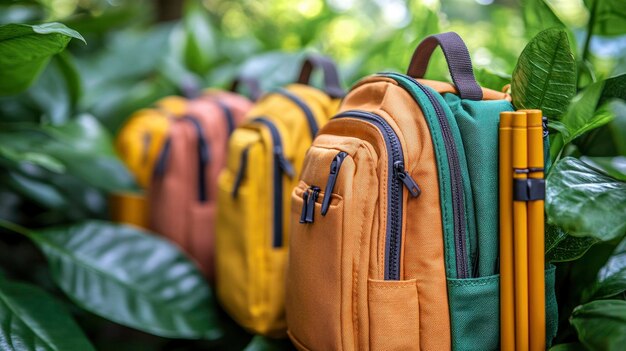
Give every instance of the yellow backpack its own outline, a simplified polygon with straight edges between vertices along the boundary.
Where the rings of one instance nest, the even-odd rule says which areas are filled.
[[[305,154],[318,131],[337,110],[343,94],[335,66],[329,59],[316,56],[307,58],[304,64],[298,82],[264,96],[248,114],[244,125],[236,129],[230,138],[227,166],[220,175],[218,182],[218,201],[216,239],[216,279],[217,295],[225,310],[241,325],[252,332],[273,336],[285,336],[286,326],[284,307],[286,258],[288,245],[291,191],[297,184]],[[323,71],[325,87],[323,91],[308,85],[310,74],[314,68]]]
[[[153,168],[164,143],[173,117],[181,116],[185,113],[187,106],[187,99],[176,96],[168,96],[155,103],[155,107],[140,110],[133,114],[121,129],[116,140],[116,148],[119,156],[134,176],[142,190],[147,189],[150,184]],[[115,221],[137,225],[144,228],[148,228],[148,215],[147,202],[143,193],[116,193],[111,196],[110,201],[111,217]]]

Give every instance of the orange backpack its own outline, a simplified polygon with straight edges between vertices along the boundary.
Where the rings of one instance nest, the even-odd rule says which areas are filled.
[[[196,260],[202,270],[210,280],[213,275],[213,247],[217,192],[217,176],[225,165],[228,139],[233,130],[242,122],[246,113],[252,106],[252,102],[243,96],[230,92],[209,90],[202,96],[190,101],[183,116],[172,121],[167,138],[156,164],[152,181],[149,191],[150,215],[150,229],[167,237],[176,243]],[[246,82],[252,95],[258,94],[258,85],[248,80]]]
[[[365,78],[356,84],[344,99],[338,113],[320,130],[305,158],[299,183],[292,193],[291,230],[287,276],[286,313],[289,337],[300,350],[497,350],[499,345],[498,213],[497,142],[499,113],[513,110],[509,95],[480,87],[476,82],[467,49],[459,36],[451,32],[428,37],[417,47],[407,74],[385,73]],[[432,52],[439,44],[443,49],[454,84],[422,80]],[[554,270],[546,270],[547,343],[556,331],[556,307],[554,295]]]

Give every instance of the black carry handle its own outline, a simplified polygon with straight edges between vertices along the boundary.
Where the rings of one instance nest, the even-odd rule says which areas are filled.
[[[471,59],[467,47],[459,35],[454,32],[447,32],[430,36],[425,39],[419,44],[414,53],[409,66],[407,75],[417,78],[423,78],[425,74],[431,56],[436,47],[440,46],[446,59],[452,79],[462,99],[481,100],[483,96],[481,88],[477,83],[473,73]]]
[[[232,92],[237,92],[238,86],[243,85],[247,89],[251,99],[256,102],[262,95],[262,91],[258,79],[251,77],[242,76],[238,76],[232,83],[229,90]]]
[[[338,72],[333,61],[326,57],[317,55],[309,55],[304,62],[298,79],[298,83],[305,84],[309,84],[310,77],[313,69],[322,70],[324,81],[324,89],[325,93],[334,98],[342,98],[345,94],[341,87]]]

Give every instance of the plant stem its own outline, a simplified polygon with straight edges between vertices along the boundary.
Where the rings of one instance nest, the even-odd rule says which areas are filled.
[[[21,234],[30,238],[32,236],[31,235],[28,229],[26,228],[11,222],[7,221],[3,219],[0,219],[0,228],[4,228],[10,231]]]
[[[584,65],[589,56],[590,50],[589,52],[591,38],[593,33],[593,29],[595,25],[596,17],[597,3],[602,0],[593,0],[590,10],[590,16],[587,25],[587,31],[582,54],[582,64]],[[577,85],[580,86],[580,81],[582,74],[578,74],[578,81]]]

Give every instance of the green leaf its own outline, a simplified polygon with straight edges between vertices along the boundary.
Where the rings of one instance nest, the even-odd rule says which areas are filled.
[[[576,92],[576,65],[573,54],[570,49],[567,35],[565,31],[558,29],[549,29],[541,32],[530,41],[519,58],[512,75],[512,96],[514,105],[519,109],[541,109],[545,115],[552,119],[560,117],[565,111],[567,105]]]
[[[604,88],[604,82],[598,82],[590,85],[580,94],[575,97],[570,104],[565,115],[563,115],[560,121],[552,123],[551,127],[558,130],[562,135],[564,143],[567,144],[583,134],[610,122],[615,116],[613,110],[620,108],[619,104],[624,104],[624,102],[612,100],[608,102],[596,110],[597,105]]]
[[[77,177],[85,183],[92,186],[109,192],[114,191],[135,190],[136,186],[132,175],[117,157],[113,148],[111,137],[94,116],[84,114],[73,119],[68,123],[58,126],[50,126],[40,127],[32,125],[15,130],[17,131],[0,132],[0,139],[4,147],[23,154],[34,152],[43,153],[62,164],[67,174]]]
[[[184,22],[185,36],[184,61],[187,67],[194,72],[200,74],[206,73],[215,57],[216,47],[212,24],[211,23],[207,11],[203,7],[201,1],[190,0],[185,3],[185,13],[183,21]]]
[[[594,299],[610,298],[620,294],[626,291],[626,239],[623,239],[617,247],[605,265],[600,270],[598,274],[598,280],[584,295],[583,300],[588,301]]]
[[[8,188],[16,192],[42,206],[49,208],[61,208],[67,204],[61,191],[47,182],[31,178],[17,172],[5,172],[5,174],[0,175],[3,184],[6,184]]]
[[[549,223],[559,226],[573,236],[580,237],[591,237],[601,241],[607,241],[622,237],[626,231],[626,183],[615,179],[605,174],[577,159],[567,156],[555,164],[547,177],[546,208]]]
[[[48,133],[60,143],[66,147],[78,152],[86,154],[96,154],[110,156],[116,155],[113,145],[113,140],[108,132],[93,115],[83,114],[74,118],[68,123],[58,126],[46,126],[42,129]]]
[[[560,344],[553,346],[548,350],[550,351],[587,351],[588,349],[584,347],[585,346],[580,343],[576,342],[577,343],[572,343]]]
[[[526,28],[526,33],[530,38],[542,30],[555,27],[562,28],[567,28],[554,12],[550,5],[544,0],[523,0],[522,3],[524,23]]]
[[[56,34],[54,33],[62,34],[71,38],[74,38],[82,41],[86,44],[85,39],[76,31],[67,27],[63,24],[55,22],[51,23],[47,23],[36,25],[31,26],[32,30],[36,33],[41,34]]]
[[[16,94],[26,89],[44,69],[51,56],[63,51],[71,38],[84,39],[75,31],[59,23],[48,23],[34,26],[22,24],[9,24],[0,26],[0,68],[0,95]]]
[[[197,339],[201,338],[216,339],[222,335],[212,301],[212,292],[197,268],[172,244],[165,240],[133,227],[98,221],[89,221],[65,227],[31,231],[0,220],[0,225],[28,236],[42,250],[48,261],[53,278],[62,290],[78,305],[91,312],[115,322],[153,334],[166,337]]]
[[[600,350],[615,351],[622,350],[626,342],[626,301],[622,300],[597,300],[575,308],[570,318],[570,322],[576,330],[580,341],[587,347],[592,350]]]
[[[295,350],[289,339],[273,339],[258,335],[257,335],[252,338],[251,342],[247,345],[244,351],[270,351],[291,350]]]
[[[58,160],[46,154],[33,151],[22,152],[5,146],[0,145],[0,157],[3,157],[9,160],[15,165],[21,162],[28,162],[40,166],[53,172],[60,173],[65,172],[65,166]]]
[[[626,74],[622,74],[605,80],[604,87],[600,100],[598,102],[599,105],[605,102],[610,99],[615,98],[626,100]]]
[[[590,21],[594,21],[593,34],[599,35],[610,36],[626,34],[626,7],[624,4],[623,0],[585,0],[584,2],[590,10]]]
[[[560,228],[549,224],[546,227],[546,237],[545,241],[546,259],[549,262],[562,262],[575,260],[583,256],[597,241],[596,239],[587,237],[576,237],[569,235]]]
[[[596,168],[600,169],[612,177],[621,181],[626,181],[626,156],[608,157],[587,157],[585,156],[580,159],[584,162],[587,163]]]
[[[477,82],[483,87],[491,89],[498,91],[501,91],[505,86],[511,82],[511,76],[507,74],[501,72],[497,72],[492,70],[488,68],[478,68],[474,70]]]
[[[25,284],[9,281],[0,276],[0,350],[35,350],[39,351],[48,350],[86,351],[95,350],[81,330],[61,304],[46,292],[32,285]]]

